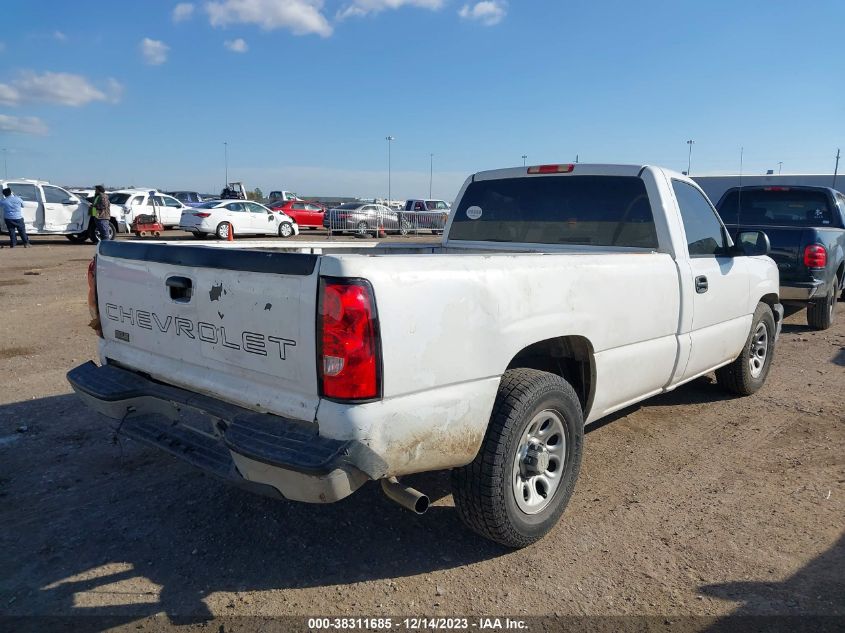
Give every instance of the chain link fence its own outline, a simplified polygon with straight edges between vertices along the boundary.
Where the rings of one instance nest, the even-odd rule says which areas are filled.
[[[391,235],[405,236],[423,234],[442,234],[449,214],[440,211],[432,212],[398,211],[369,211],[338,209],[329,209],[324,213],[323,226],[327,229],[329,237],[336,235],[352,235],[381,237]]]

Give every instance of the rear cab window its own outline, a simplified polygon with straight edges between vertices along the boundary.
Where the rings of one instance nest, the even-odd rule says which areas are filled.
[[[841,216],[835,212],[827,191],[792,187],[768,187],[766,188],[745,188],[728,192],[719,205],[719,214],[725,223],[731,225],[813,227],[829,227],[842,228]]]
[[[653,213],[643,179],[633,176],[549,176],[508,178],[476,181],[469,184],[453,217],[448,240],[505,242],[541,244],[629,247],[657,250],[658,242]]]

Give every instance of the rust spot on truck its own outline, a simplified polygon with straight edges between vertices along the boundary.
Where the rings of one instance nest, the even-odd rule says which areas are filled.
[[[218,301],[223,293],[223,287],[222,283],[215,285],[211,287],[209,294],[210,301]]]

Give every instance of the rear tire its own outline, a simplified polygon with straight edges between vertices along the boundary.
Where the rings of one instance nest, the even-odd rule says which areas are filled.
[[[96,228],[96,224],[93,220],[89,222],[87,234],[88,239],[90,240],[92,244],[97,244],[101,241],[97,233]],[[114,240],[117,232],[115,225],[111,221],[107,224],[109,233],[108,238],[110,240]]]
[[[221,222],[218,226],[216,230],[216,237],[221,240],[227,240],[228,238],[230,224],[227,222]],[[233,235],[234,238],[234,232]]]
[[[571,496],[580,469],[583,441],[583,413],[577,396],[572,388],[562,377],[546,372],[525,368],[506,371],[501,380],[485,438],[474,462],[451,471],[452,490],[458,514],[468,527],[486,538],[512,548],[524,547],[540,539],[557,523]]]
[[[76,234],[70,234],[65,236],[71,242],[75,244],[81,244],[85,242],[89,237],[89,233],[80,233]]]
[[[838,286],[839,280],[835,278],[825,297],[809,302],[807,308],[807,322],[810,327],[817,330],[824,330],[830,328],[834,321],[835,317],[835,311],[837,300]]]
[[[755,310],[749,335],[739,357],[730,364],[716,370],[717,383],[726,390],[741,396],[751,395],[762,387],[768,375],[775,352],[775,334],[776,330],[773,313],[770,307],[764,303],[760,303]]]
[[[357,234],[363,237],[369,236],[369,228],[367,222],[363,220],[357,223],[356,230]]]

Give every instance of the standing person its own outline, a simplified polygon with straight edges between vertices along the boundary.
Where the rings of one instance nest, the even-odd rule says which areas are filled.
[[[2,192],[4,197],[0,202],[0,207],[2,207],[4,220],[10,236],[10,248],[15,248],[17,241],[16,232],[20,237],[25,249],[29,246],[30,242],[26,232],[25,223],[23,217],[22,208],[23,200],[18,196],[13,194],[12,190],[6,186]]]
[[[96,232],[100,240],[106,240],[113,239],[110,223],[111,216],[110,211],[110,202],[105,192],[103,185],[95,185],[95,196],[90,211],[95,220],[96,226]]]

